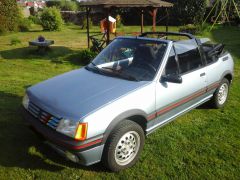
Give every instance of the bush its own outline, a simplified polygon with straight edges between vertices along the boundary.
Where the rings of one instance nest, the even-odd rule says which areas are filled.
[[[121,16],[118,14],[116,17],[117,28],[121,28],[123,25]]]
[[[27,18],[22,18],[19,20],[19,24],[18,27],[19,31],[24,32],[25,32],[29,31],[31,27],[32,21],[31,21]]]
[[[53,31],[57,31],[61,30],[63,23],[63,22],[59,9],[58,9],[55,7],[51,7],[49,8],[44,8],[44,9],[40,16],[40,21],[42,26],[44,30]]]
[[[14,37],[10,40],[10,44],[13,45],[21,44],[21,40],[16,37]]]
[[[86,50],[81,51],[79,55],[79,60],[80,60],[82,64],[86,65],[90,63],[91,61],[92,60],[96,57],[97,53],[89,50],[90,49],[86,49]]]
[[[78,6],[76,2],[75,1],[71,1],[63,0],[59,1],[55,0],[57,1],[46,1],[46,6],[49,7],[56,7],[62,10],[63,11],[76,11],[78,10]]]
[[[76,2],[74,1],[61,0],[60,5],[61,10],[64,11],[77,11],[78,10],[78,6]]]
[[[46,1],[46,6],[49,7],[56,7],[60,8],[61,2],[62,1]]]
[[[179,29],[179,32],[183,32],[188,33],[195,35],[198,34],[202,34],[207,31],[209,31],[210,27],[210,25],[206,23],[205,24],[199,25],[197,25],[189,24],[185,26],[181,26]]]
[[[40,25],[41,24],[40,19],[38,15],[34,15],[34,16],[31,15],[27,18],[34,24],[39,24]]]
[[[189,33],[194,35],[198,33],[198,27],[192,24],[187,24],[189,25],[182,26],[179,28],[179,32]]]
[[[0,32],[17,31],[18,29],[18,23],[20,16],[20,10],[17,5],[16,1],[12,0],[1,0],[0,3]]]

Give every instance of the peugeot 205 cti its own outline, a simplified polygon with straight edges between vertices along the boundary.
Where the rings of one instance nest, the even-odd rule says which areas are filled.
[[[27,89],[23,102],[25,118],[33,129],[47,140],[48,144],[61,154],[70,160],[87,166],[102,161],[111,171],[119,171],[135,164],[143,148],[145,136],[179,116],[206,102],[216,108],[222,108],[227,101],[229,89],[233,76],[233,60],[230,54],[225,51],[222,44],[210,44],[207,39],[199,39],[189,34],[173,33],[146,33],[138,37],[118,37],[109,45],[87,66],[61,75],[40,83]],[[186,36],[188,39],[177,41],[163,39],[168,35]],[[148,38],[149,35],[158,35],[159,38]]]

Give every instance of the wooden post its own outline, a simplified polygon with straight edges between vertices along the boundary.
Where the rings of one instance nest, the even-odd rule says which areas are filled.
[[[107,23],[107,40],[106,44],[108,45],[110,42],[110,21],[109,20],[110,10],[108,7],[107,10],[106,16],[108,17],[106,17]]]
[[[158,9],[156,7],[153,11],[153,32],[156,32],[156,18]]]
[[[149,12],[153,19],[153,23],[152,30],[154,32],[156,32],[156,19],[158,8],[154,8],[153,11],[151,11]]]
[[[141,35],[143,33],[144,29],[144,10],[141,10]]]
[[[169,15],[167,7],[166,9],[167,18],[166,21],[166,32],[168,32],[169,26],[168,27],[169,23]]]
[[[87,17],[87,36],[88,50],[90,47],[90,37],[89,24],[89,18],[90,8],[87,7],[86,9]]]

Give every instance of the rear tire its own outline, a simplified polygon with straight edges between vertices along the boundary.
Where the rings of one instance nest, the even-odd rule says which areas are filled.
[[[117,126],[110,135],[105,145],[103,156],[102,158],[103,162],[107,168],[114,172],[118,172],[119,171],[130,167],[134,165],[137,161],[143,148],[145,139],[145,135],[143,130],[141,126],[134,122],[129,120],[124,120],[124,121],[118,124]]]
[[[219,109],[225,106],[226,103],[228,99],[229,89],[229,84],[230,84],[228,80],[225,77],[221,82],[218,88],[215,92],[212,99],[209,103],[213,108]]]

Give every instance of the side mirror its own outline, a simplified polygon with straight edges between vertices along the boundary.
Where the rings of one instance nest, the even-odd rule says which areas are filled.
[[[164,75],[161,77],[161,81],[164,82],[168,82],[181,84],[182,82],[182,77],[180,75],[176,75],[172,74],[173,75]]]

